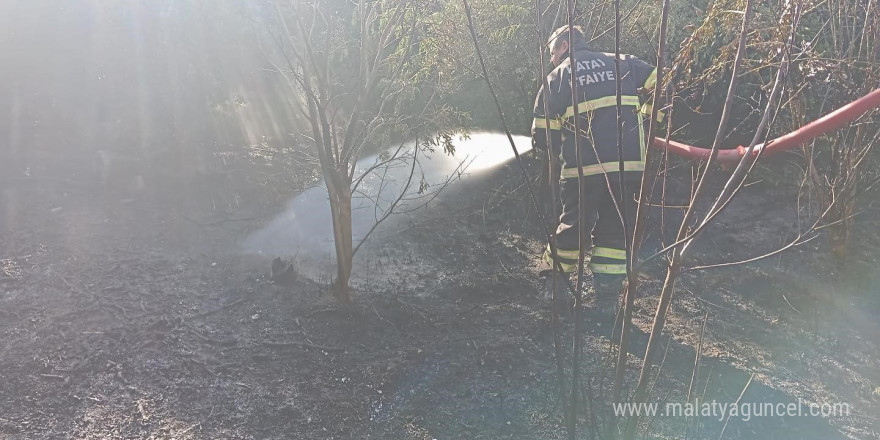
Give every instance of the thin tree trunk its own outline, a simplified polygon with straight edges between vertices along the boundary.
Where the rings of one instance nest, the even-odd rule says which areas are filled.
[[[667,269],[667,275],[660,293],[660,300],[656,310],[654,320],[645,353],[641,370],[632,402],[638,405],[647,401],[649,391],[648,387],[650,371],[653,366],[652,358],[658,344],[666,320],[666,316],[674,294],[675,282],[681,271],[683,261],[685,257],[684,251],[690,240],[686,240],[679,247],[672,249],[672,256]],[[746,0],[743,16],[742,28],[740,32],[738,46],[731,73],[731,79],[722,112],[721,120],[717,129],[710,156],[705,166],[705,171],[692,195],[690,204],[682,220],[676,241],[682,241],[688,234],[688,228],[695,214],[695,206],[703,191],[706,178],[717,158],[721,139],[726,127],[739,78],[739,72],[745,52],[746,37],[748,33],[753,0]],[[627,421],[624,432],[624,439],[634,440],[640,416],[630,415]]]
[[[649,183],[655,177],[647,165],[654,163],[656,155],[651,148],[647,149],[646,168],[642,175],[632,241],[626,243],[630,246],[627,262],[627,286],[625,292],[623,308],[620,340],[614,381],[612,387],[612,398],[614,402],[620,402],[620,392],[623,386],[627,364],[629,337],[632,327],[632,314],[634,306],[634,300],[638,287],[638,272],[634,268],[634,262],[640,253],[642,241],[645,233],[647,206],[645,202],[649,194]],[[663,0],[660,25],[656,67],[657,71],[656,83],[653,92],[653,99],[647,139],[654,139],[657,128],[657,118],[659,110],[663,104],[661,91],[663,90],[665,62],[666,32],[670,5],[670,0]]]
[[[352,197],[350,184],[347,180],[345,170],[332,169],[326,170],[324,174],[326,179],[330,201],[337,265],[337,277],[335,281],[335,286],[334,294],[341,303],[348,305],[351,301],[349,282],[352,270],[353,256],[352,223]]]
[[[839,259],[845,258],[848,253],[848,247],[852,222],[852,217],[855,211],[856,197],[856,184],[851,184],[847,185],[849,179],[856,179],[854,175],[849,175],[842,179],[840,179],[845,181],[841,194],[837,196],[839,201],[832,211],[831,221],[835,222],[829,231],[829,241],[833,255]],[[854,170],[847,170],[855,175]]]

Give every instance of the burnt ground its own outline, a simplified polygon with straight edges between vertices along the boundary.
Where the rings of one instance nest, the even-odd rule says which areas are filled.
[[[259,185],[191,186],[170,198],[147,192],[129,197],[71,178],[2,177],[0,239],[0,438],[350,439],[549,439],[565,437],[556,382],[551,313],[533,269],[541,249],[541,234],[516,170],[507,166],[457,192],[451,191],[431,214],[386,232],[357,258],[354,306],[341,308],[330,297],[327,277],[292,277],[287,284],[269,280],[269,256],[242,255],[236,240],[270,221],[290,192],[278,191],[278,200],[258,194]],[[752,373],[754,377],[741,401],[817,404],[841,402],[851,405],[848,416],[730,418],[724,438],[841,438],[872,439],[880,434],[880,358],[876,259],[880,253],[876,206],[867,202],[856,220],[850,258],[841,262],[830,256],[821,237],[772,258],[729,268],[687,272],[681,279],[662,343],[666,349],[654,401],[684,402],[703,319],[708,311],[695,394],[707,400],[735,402]],[[711,263],[741,259],[774,249],[796,235],[794,189],[766,180],[750,185],[696,249],[696,262]],[[588,311],[583,364],[584,413],[579,437],[590,438],[606,418],[608,339],[591,323]],[[718,438],[724,424],[714,419],[649,418],[642,432],[650,438]],[[634,321],[645,331],[650,325],[664,271],[660,263],[647,267]],[[633,350],[628,385],[632,389],[641,354]],[[571,319],[563,322],[564,352],[570,353]],[[675,224],[673,210],[663,224]]]

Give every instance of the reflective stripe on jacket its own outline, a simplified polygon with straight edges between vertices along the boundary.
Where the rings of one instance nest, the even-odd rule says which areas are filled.
[[[581,149],[584,175],[600,174],[619,171],[616,124],[617,120],[616,77],[614,55],[593,51],[582,45],[575,45],[574,50],[575,65],[574,72],[578,95],[578,102],[576,106],[572,103],[570,58],[566,57],[548,76],[548,114],[544,116],[543,90],[539,92],[535,102],[532,132],[534,147],[541,149],[547,148],[547,129],[550,133],[553,151],[560,154],[563,162],[562,179],[577,178],[577,160],[574,145],[574,115],[579,115],[580,136],[578,142]],[[647,144],[647,119],[650,115],[650,105],[638,96],[640,89],[652,90],[656,81],[656,68],[631,55],[621,55],[620,71],[624,171],[643,171]]]

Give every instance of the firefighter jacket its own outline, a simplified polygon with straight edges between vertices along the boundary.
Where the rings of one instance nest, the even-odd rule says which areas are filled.
[[[543,85],[536,98],[532,131],[533,146],[538,149],[548,149],[546,134],[549,129],[552,152],[561,155],[563,168],[560,176],[563,180],[577,178],[577,160],[575,148],[574,117],[579,116],[579,132],[578,144],[581,151],[584,176],[615,172],[619,171],[617,137],[616,82],[620,80],[621,86],[623,151],[624,171],[641,173],[644,169],[647,141],[647,120],[650,116],[650,107],[640,98],[639,89],[653,90],[656,79],[656,68],[631,55],[620,55],[620,79],[616,76],[614,55],[592,51],[584,45],[575,45],[573,49],[575,66],[573,70],[568,55],[548,76],[547,113],[545,118]],[[577,107],[573,104],[571,84],[572,69],[577,90]]]

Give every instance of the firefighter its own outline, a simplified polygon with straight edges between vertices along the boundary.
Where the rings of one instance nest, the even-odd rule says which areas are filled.
[[[584,210],[585,230],[593,233],[584,245],[590,246],[591,256],[588,267],[592,273],[597,309],[605,315],[613,315],[626,274],[626,248],[624,227],[630,227],[636,211],[636,196],[645,165],[647,128],[650,106],[642,96],[646,90],[653,90],[656,77],[656,68],[631,55],[620,55],[620,78],[615,71],[614,55],[595,51],[588,46],[580,27],[573,27],[570,41],[568,26],[563,26],[551,34],[548,44],[554,68],[547,78],[547,112],[545,116],[543,85],[536,98],[532,131],[533,146],[539,150],[550,149],[552,154],[561,157],[562,167],[560,178],[562,211],[556,231],[558,264],[554,264],[548,245],[542,259],[541,276],[560,271],[567,273],[576,272],[579,249],[579,208]],[[616,87],[621,83],[623,155],[625,190],[620,194],[617,136]],[[578,146],[581,150],[583,175],[583,206],[579,202],[577,158],[575,147],[574,119],[577,115],[579,127]],[[571,74],[576,84],[577,106],[572,101]],[[569,51],[573,51],[574,67],[570,62]],[[626,221],[618,214],[625,211],[627,215]],[[547,133],[551,142],[547,146]]]

